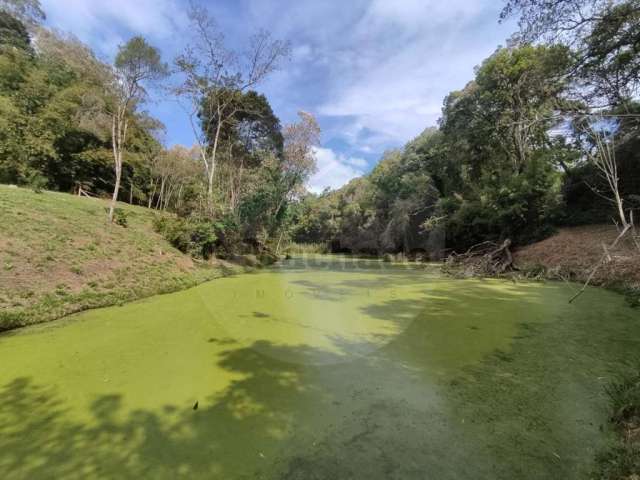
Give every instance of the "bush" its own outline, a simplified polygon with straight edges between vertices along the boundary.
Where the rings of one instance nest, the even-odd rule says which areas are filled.
[[[300,243],[292,242],[286,247],[285,252],[288,254],[325,254],[330,252],[329,246],[325,243]]]
[[[26,177],[26,181],[28,186],[36,193],[40,193],[47,187],[48,183],[47,178],[40,173],[36,171],[31,171]]]
[[[120,208],[115,208],[114,211],[113,218],[113,222],[125,228],[128,226],[128,218],[129,214],[124,210]]]
[[[215,230],[220,228],[219,224],[211,220],[198,218],[188,218],[186,219],[163,216],[154,218],[154,229],[161,234],[177,249],[192,256],[201,258],[208,259],[213,255],[218,240],[218,236]]]

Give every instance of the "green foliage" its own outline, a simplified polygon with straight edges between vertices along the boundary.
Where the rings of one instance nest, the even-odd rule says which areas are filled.
[[[634,375],[630,375],[623,378],[619,381],[608,386],[607,393],[610,398],[611,403],[612,415],[611,420],[614,424],[621,425],[631,420],[636,419],[640,422],[640,372],[636,371]]]
[[[640,0],[617,0],[613,1],[599,0],[509,0],[501,15],[502,19],[515,15],[519,17],[520,32],[516,36],[516,40],[529,42],[542,40],[573,47],[576,58],[575,67],[567,77],[576,85],[577,97],[596,105],[623,105],[636,96],[640,81],[640,62],[639,58],[640,32]]]
[[[159,216],[154,219],[154,229],[161,234],[177,249],[192,256],[206,259],[210,258],[213,254],[218,241],[217,231],[224,230],[223,224],[202,218],[190,218],[186,219],[167,216]]]
[[[29,187],[36,193],[40,193],[47,187],[48,181],[46,177],[36,171],[31,171],[26,177],[26,182]]]
[[[297,243],[293,242],[288,245],[285,250],[285,253],[290,255],[299,254],[325,254],[330,253],[329,245],[322,243]]]
[[[29,53],[33,52],[31,45],[31,40],[28,32],[24,24],[4,10],[0,10],[0,48],[4,49],[11,48],[22,50]]]
[[[113,222],[120,226],[124,227],[125,229],[128,225],[128,221],[129,213],[125,210],[121,208],[115,208],[114,211]]]
[[[115,179],[110,139],[111,126],[107,110],[111,101],[109,69],[98,61],[90,50],[75,39],[42,29],[39,34],[38,54],[24,48],[0,48],[0,182],[29,185],[36,174],[46,178],[47,189],[73,192],[79,185],[97,195],[112,192]],[[158,122],[134,111],[129,122],[127,152],[127,164],[123,171],[122,183],[134,194],[129,197],[135,202],[145,201],[148,195],[151,155],[159,144],[154,138]],[[7,27],[25,41],[30,37],[21,23],[0,10],[0,41],[7,44]],[[122,65],[135,63],[134,49],[127,49],[119,59]]]
[[[596,457],[597,470],[594,478],[605,480],[614,480],[626,478],[633,478],[640,474],[640,439],[637,432],[640,427],[640,374],[636,367],[635,372],[625,376],[619,381],[608,386],[607,391],[610,401],[612,414],[610,420],[619,437],[608,450],[602,452]]]
[[[114,65],[117,70],[120,74],[123,85],[128,91],[125,95],[130,94],[137,98],[136,93],[132,91],[141,87],[140,82],[156,80],[168,75],[168,66],[161,59],[160,52],[146,41],[142,36],[134,36],[125,44],[119,47],[115,60]]]
[[[41,6],[40,0],[0,0],[0,11],[6,12],[17,18],[22,22],[34,25],[40,23],[46,19],[46,15]]]
[[[562,94],[566,87],[564,75],[570,64],[570,56],[566,47],[524,46],[499,49],[480,66],[474,80],[461,91],[451,93],[445,100],[439,129],[428,129],[402,150],[388,152],[367,178],[355,181],[338,191],[307,200],[300,206],[294,240],[308,242],[321,241],[331,243],[334,249],[365,253],[373,253],[424,250],[434,253],[445,246],[437,238],[446,232],[446,248],[463,249],[486,240],[509,238],[520,244],[535,240],[547,234],[559,217],[562,183],[558,165],[571,163],[574,151],[562,141],[550,139],[549,130],[557,123],[549,118],[563,103]]]

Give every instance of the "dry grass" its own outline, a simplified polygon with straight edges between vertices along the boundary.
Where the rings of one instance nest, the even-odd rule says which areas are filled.
[[[178,290],[238,270],[235,266],[218,261],[205,264],[196,263],[173,247],[152,228],[153,211],[123,204],[119,206],[129,215],[127,228],[106,222],[105,201],[51,192],[35,193],[29,190],[0,185],[0,331],[25,325],[50,320],[88,308],[116,304],[155,294]]]
[[[545,240],[520,249],[514,255],[516,264],[521,268],[526,269],[543,268],[549,276],[582,281],[586,279],[594,265],[600,260],[603,254],[603,244],[607,245],[612,243],[618,233],[614,226],[603,225],[562,228],[557,234]],[[611,251],[611,261],[607,262],[597,271],[592,284],[604,286],[625,286],[636,290],[640,289],[640,253],[630,238],[626,238],[615,250]]]

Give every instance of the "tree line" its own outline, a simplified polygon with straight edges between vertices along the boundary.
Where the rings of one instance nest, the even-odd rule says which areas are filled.
[[[340,190],[305,197],[297,207],[292,237],[299,242],[325,242],[332,250],[371,253],[429,250],[434,236],[446,236],[446,241],[436,242],[440,255],[444,249],[463,250],[485,241],[510,239],[521,245],[546,236],[556,226],[611,222],[634,232],[633,215],[640,207],[640,106],[638,99],[640,80],[640,2],[636,0],[508,0],[500,18],[518,17],[520,28],[505,47],[500,47],[475,70],[475,77],[461,90],[451,92],[444,100],[439,126],[427,129],[401,149],[389,151],[367,177],[355,179]]]
[[[289,57],[289,44],[262,30],[249,38],[241,53],[228,48],[223,34],[206,9],[192,3],[189,10],[190,38],[186,49],[169,62],[162,59],[161,52],[138,35],[119,48],[113,63],[105,62],[71,34],[42,27],[45,15],[38,0],[0,0],[0,182],[111,198],[107,219],[114,220],[117,200],[177,214],[160,218],[156,226],[180,248],[202,256],[245,248],[278,250],[289,241],[324,243],[336,251],[375,253],[421,250],[465,249],[482,241],[507,239],[523,244],[547,235],[555,226],[615,221],[624,229],[635,231],[633,214],[640,206],[640,106],[637,99],[640,82],[640,0],[507,0],[500,19],[519,18],[519,31],[476,69],[475,76],[462,90],[451,92],[444,100],[438,126],[429,128],[403,148],[387,152],[372,172],[336,191],[315,195],[305,193],[304,185],[316,166],[312,148],[319,143],[320,129],[313,116],[302,111],[297,123],[283,126],[257,87]],[[175,97],[185,111],[196,141],[193,146],[164,147],[164,126],[144,110],[150,96],[157,92]]]
[[[282,241],[286,223],[291,221],[290,210],[315,167],[313,148],[319,141],[320,130],[314,116],[301,111],[298,123],[282,126],[265,96],[254,89],[289,57],[289,44],[261,31],[247,39],[247,47],[240,53],[228,48],[221,30],[206,9],[192,2],[189,8],[191,38],[183,52],[170,62],[164,62],[160,51],[139,35],[120,46],[112,64],[99,59],[92,50],[71,34],[43,27],[46,16],[38,0],[1,0],[0,5],[0,182],[112,198],[106,217],[113,222],[117,200],[177,214],[158,221],[156,226],[182,248],[208,257],[215,249],[230,251],[243,244],[259,248]],[[192,146],[164,147],[165,127],[144,109],[152,94],[172,95],[186,111],[197,142]]]

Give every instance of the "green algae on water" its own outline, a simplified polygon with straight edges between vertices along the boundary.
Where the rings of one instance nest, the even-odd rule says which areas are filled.
[[[74,478],[304,479],[367,478],[478,478],[586,478],[595,454],[607,439],[605,389],[627,357],[640,348],[640,326],[636,312],[626,306],[623,297],[594,288],[575,305],[566,303],[571,291],[565,284],[515,283],[492,280],[454,280],[439,277],[436,270],[370,260],[312,256],[255,273],[217,280],[189,290],[122,306],[86,312],[55,323],[0,336],[0,475],[5,479]]]

